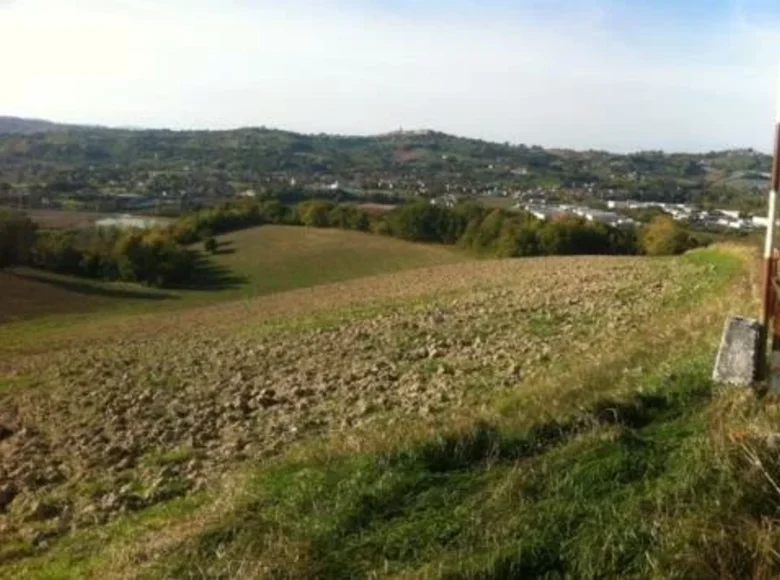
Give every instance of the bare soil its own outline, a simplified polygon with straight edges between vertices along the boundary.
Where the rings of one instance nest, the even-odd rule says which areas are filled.
[[[17,355],[9,367],[15,378],[0,384],[0,533],[44,546],[47,538],[206,487],[211,477],[250,459],[257,460],[282,452],[295,442],[318,435],[329,435],[376,423],[391,429],[405,417],[434,417],[540,380],[561,357],[584,356],[623,333],[640,332],[644,321],[670,300],[695,290],[703,272],[694,263],[620,258],[564,258],[471,263],[404,272],[168,315],[103,324],[53,353]],[[269,327],[268,323],[343,306],[386,304],[370,316],[340,316],[327,324]],[[404,304],[387,305],[387,299],[405,299]]]

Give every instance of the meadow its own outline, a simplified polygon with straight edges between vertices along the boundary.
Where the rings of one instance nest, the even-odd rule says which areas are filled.
[[[61,210],[39,209],[24,209],[24,212],[42,228],[53,229],[62,229],[91,227],[96,220],[107,217],[111,217],[113,214],[98,212]],[[17,210],[20,208],[10,205],[4,206],[0,205],[0,209]]]
[[[381,273],[366,267],[367,277],[316,280],[292,276],[301,287],[277,291],[260,277],[246,284],[252,298],[127,318],[106,316],[58,339],[29,330],[2,368],[0,394],[3,470],[0,474],[0,576],[44,578],[177,577],[261,578],[422,577],[483,578],[528,577],[773,577],[776,573],[778,466],[772,452],[778,407],[748,391],[723,388],[709,381],[714,352],[726,315],[755,313],[754,255],[742,246],[720,246],[674,258],[586,257],[467,261]],[[248,273],[265,259],[259,247],[255,256],[226,253],[219,258]],[[318,239],[299,251],[307,270],[328,260],[319,253],[328,242]],[[350,247],[349,264],[361,250]]]
[[[50,338],[83,326],[92,326],[106,319],[122,318],[127,321],[144,316],[232,301],[244,301],[258,296],[385,273],[469,260],[468,256],[440,246],[416,244],[379,236],[340,230],[302,228],[287,226],[263,226],[217,237],[219,248],[215,255],[206,254],[199,243],[192,249],[200,254],[199,273],[188,288],[162,290],[118,282],[106,282],[53,274],[27,268],[19,268],[0,273],[0,287],[3,299],[0,303],[0,350],[29,336],[36,342],[43,333]]]

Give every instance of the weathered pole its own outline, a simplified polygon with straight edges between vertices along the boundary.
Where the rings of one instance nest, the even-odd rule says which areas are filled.
[[[779,99],[775,128],[775,139],[769,198],[768,220],[764,251],[763,280],[763,309],[762,318],[764,337],[761,343],[760,362],[763,376],[767,377],[771,380],[770,389],[776,390],[775,384],[780,385],[780,321],[777,317],[780,313],[776,307],[778,298],[775,283],[775,261],[774,257],[777,204],[777,198],[780,187],[780,101]],[[771,361],[769,365],[769,373],[766,373],[767,359],[766,355],[767,335],[771,340]]]

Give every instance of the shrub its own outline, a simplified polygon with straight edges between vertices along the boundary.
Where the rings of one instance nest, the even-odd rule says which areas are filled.
[[[644,253],[651,256],[674,255],[679,254],[693,247],[693,241],[687,232],[669,216],[657,216],[648,224],[644,227],[641,233],[641,248]]]
[[[392,236],[410,241],[427,242],[453,244],[462,236],[468,223],[467,216],[454,210],[422,203],[416,203],[397,208],[389,212],[384,218],[388,226],[388,230]]]
[[[191,253],[177,242],[171,230],[156,229],[147,231],[121,231],[117,230],[45,232],[38,236],[32,249],[30,263],[45,270],[66,274],[112,280],[116,279],[158,286],[168,286],[184,283],[189,279],[194,267],[194,258]]]
[[[218,249],[218,242],[214,237],[210,237],[205,240],[204,245],[204,250],[211,254],[215,254]]]
[[[22,265],[28,263],[30,251],[34,243],[36,226],[26,215],[19,212],[0,210],[0,268],[16,265]]]
[[[326,227],[330,225],[330,212],[337,207],[334,203],[325,201],[310,201],[298,204],[296,213],[300,222],[305,226],[314,227]]]

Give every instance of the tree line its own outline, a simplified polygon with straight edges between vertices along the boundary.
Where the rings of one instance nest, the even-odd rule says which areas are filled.
[[[588,254],[633,254],[666,255],[680,253],[696,245],[687,232],[667,216],[659,216],[639,231],[632,228],[618,228],[570,217],[549,221],[541,221],[526,213],[486,208],[478,204],[462,204],[450,208],[421,203],[404,205],[383,213],[372,213],[355,206],[320,200],[307,201],[291,206],[275,200],[241,200],[186,214],[169,226],[143,230],[98,229],[59,231],[38,230],[33,222],[23,213],[0,211],[0,267],[27,265],[54,272],[103,279],[136,282],[157,286],[176,286],[190,281],[197,267],[198,254],[192,245],[203,241],[206,251],[213,252],[217,246],[214,236],[232,231],[268,224],[280,224],[361,231],[415,242],[454,245],[481,256],[507,257]]]
[[[194,271],[197,257],[194,253],[179,243],[165,229],[137,230],[120,230],[113,228],[104,228],[91,230],[40,230],[32,220],[22,213],[9,211],[0,211],[0,268],[12,266],[30,266],[57,273],[107,280],[117,280],[147,284],[151,286],[173,286],[187,282]]]
[[[227,204],[195,212],[177,221],[172,227],[173,236],[180,243],[188,244],[230,231],[269,223],[364,231],[415,242],[455,245],[483,256],[509,257],[566,254],[635,254],[641,249],[634,229],[621,229],[573,218],[543,222],[528,214],[496,209],[491,210],[478,204],[464,204],[450,208],[421,203],[404,205],[381,214],[373,214],[355,206],[320,200],[308,201],[290,207],[274,200]]]

